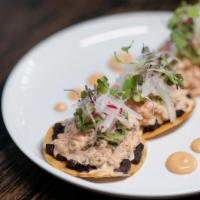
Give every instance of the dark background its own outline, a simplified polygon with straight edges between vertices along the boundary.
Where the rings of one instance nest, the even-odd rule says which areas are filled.
[[[6,79],[16,62],[33,46],[46,37],[59,30],[81,21],[110,14],[125,12],[152,10],[173,10],[178,6],[181,1],[175,0],[0,0],[0,82],[1,92]],[[116,198],[102,195],[84,190],[66,183],[45,172],[34,164],[18,149],[9,136],[0,115],[0,200],[25,199],[73,199],[77,198],[84,199],[84,198],[91,199],[99,198],[110,199],[118,199]],[[195,199],[200,199],[200,195],[195,197]],[[191,3],[196,1],[187,1]],[[154,184],[153,179],[151,184]]]

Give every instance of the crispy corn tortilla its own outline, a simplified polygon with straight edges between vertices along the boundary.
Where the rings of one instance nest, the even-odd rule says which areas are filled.
[[[79,172],[75,170],[70,169],[66,167],[66,162],[57,160],[52,156],[46,153],[46,144],[47,144],[51,143],[52,139],[53,129],[52,126],[48,131],[44,139],[43,146],[43,153],[44,157],[49,164],[65,173],[69,174],[73,176],[81,177],[86,178],[95,178],[93,179],[100,178],[105,178],[116,177],[120,177],[120,174],[118,173],[115,174],[106,172],[98,171],[93,170],[87,173],[88,172]],[[143,164],[146,157],[146,148],[145,141],[143,140],[140,141],[144,144],[144,149],[142,153],[142,157],[140,161],[137,165],[133,164],[131,166],[130,172],[126,175],[130,176],[137,172]]]
[[[153,131],[147,132],[144,133],[143,136],[145,140],[149,140],[159,136],[162,134],[168,133],[166,132],[176,127],[181,124],[189,118],[195,107],[196,103],[195,104],[195,100],[193,97],[191,105],[188,108],[182,116],[178,117],[175,121],[166,123],[162,125],[158,128]]]

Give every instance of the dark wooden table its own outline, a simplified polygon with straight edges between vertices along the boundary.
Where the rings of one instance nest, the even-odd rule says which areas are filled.
[[[81,21],[109,14],[131,11],[150,10],[173,10],[181,2],[177,0],[0,0],[0,78],[1,92],[6,79],[16,62],[32,47],[46,37],[59,30]],[[11,139],[5,127],[1,115],[0,118],[0,200],[25,199],[69,199],[83,197],[92,199],[96,198],[115,199],[114,197],[105,196],[84,190],[66,183],[45,172],[29,160],[16,146]],[[200,199],[200,196],[195,196],[195,199]]]

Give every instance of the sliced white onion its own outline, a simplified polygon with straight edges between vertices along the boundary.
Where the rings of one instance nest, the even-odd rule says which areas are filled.
[[[102,95],[96,99],[95,104],[95,109],[97,113],[102,113],[106,114],[106,116],[102,123],[99,126],[99,128],[103,131],[105,131],[112,127],[115,121],[118,120],[124,125],[129,128],[133,125],[133,124],[129,122],[129,120],[124,117],[126,116],[122,116],[120,113],[120,111],[121,109],[125,111],[134,118],[136,119],[134,120],[141,119],[143,118],[137,113],[131,109],[126,106],[122,100],[116,99],[112,96],[108,94],[104,94],[106,95]],[[109,106],[110,104],[110,108]],[[113,105],[113,109],[112,107]]]
[[[129,120],[128,120],[123,117],[117,116],[117,120],[119,120],[122,124],[128,128],[130,128],[134,125],[132,124],[130,124]]]
[[[119,89],[122,89],[123,84],[127,76],[132,76],[137,74],[141,74],[141,73],[145,75],[145,79],[143,85],[139,88],[141,91],[141,95],[146,98],[151,94],[155,95],[160,96],[165,103],[167,108],[170,120],[173,121],[176,119],[176,114],[172,97],[171,96],[171,92],[169,87],[164,81],[161,77],[161,73],[165,73],[164,69],[157,69],[156,67],[159,63],[158,64],[158,59],[161,55],[161,53],[156,54],[153,58],[149,57],[151,53],[146,53],[148,54],[143,54],[138,61],[140,62],[134,64],[124,65],[125,69],[121,76],[115,82],[119,85]],[[169,56],[169,62],[171,62],[175,59],[179,64],[179,60],[173,55]],[[133,111],[133,113],[132,114],[138,119],[143,118]],[[121,106],[120,102],[115,103]],[[149,68],[150,64],[153,67]]]
[[[142,120],[144,118],[142,116],[132,109],[131,109],[125,105],[123,101],[121,100],[115,100],[114,98],[113,103],[114,101],[116,106],[117,105],[122,108],[135,118],[139,120]]]
[[[146,77],[145,81],[142,87],[142,93],[141,93],[143,97],[148,97],[149,94],[153,94],[158,96],[162,98],[162,99],[166,105],[168,112],[170,120],[173,121],[176,119],[176,114],[174,105],[173,100],[171,96],[171,92],[169,87],[160,76],[160,75],[161,74],[157,73],[152,76],[148,74]]]
[[[141,88],[141,93],[142,97],[148,98],[147,97],[152,93],[154,93],[155,89],[155,84],[156,80],[154,79],[157,79],[157,76],[153,77],[149,74],[150,75],[147,75]]]
[[[119,90],[121,90],[123,86],[124,80],[125,82],[126,77],[132,73],[132,68],[133,68],[132,64],[121,64],[121,65],[123,68],[124,69],[120,76],[116,79],[115,84],[116,85],[117,85]]]
[[[86,105],[86,109],[94,125],[95,129],[97,128],[96,125],[95,119],[93,117],[89,109],[87,103]]]
[[[176,118],[176,114],[174,105],[173,100],[171,96],[171,92],[169,86],[162,80],[164,79],[159,79],[157,86],[156,84],[156,89],[157,95],[161,97],[165,103],[167,108],[170,120],[170,121],[174,121]]]
[[[107,116],[106,116],[105,120],[99,125],[99,129],[100,128],[102,132],[104,132],[111,128],[113,126],[115,118],[114,117],[114,116],[109,115]]]

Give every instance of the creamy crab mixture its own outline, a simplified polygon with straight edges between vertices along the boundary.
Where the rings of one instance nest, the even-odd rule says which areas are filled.
[[[191,63],[188,59],[182,59],[179,66],[178,71],[178,73],[182,74],[182,75],[184,79],[184,84],[185,88],[189,89],[193,95],[197,95],[200,94],[200,67]]]
[[[120,164],[123,159],[129,159],[130,161],[134,159],[134,150],[137,145],[141,142],[140,137],[140,132],[138,131],[138,127],[135,127],[127,133],[125,140],[115,148],[106,141],[102,140],[97,141],[96,136],[97,138],[96,131],[92,129],[86,133],[83,133],[78,130],[73,119],[66,121],[65,128],[65,132],[61,134],[58,134],[58,138],[52,141],[55,147],[54,150],[54,156],[56,157],[57,153],[63,156],[69,160],[73,160],[81,164],[86,165],[95,166],[99,170],[103,170],[105,174],[105,170],[109,171],[112,173],[122,173],[120,172],[114,172],[114,170],[119,168]]]
[[[143,103],[138,103],[131,101],[128,102],[129,106],[131,106],[135,111],[143,116],[143,120],[140,121],[140,125],[142,126],[155,125],[156,121],[159,124],[161,124],[169,120],[169,114],[167,108],[165,104],[161,99],[157,100],[153,99],[148,101],[148,100]],[[186,112],[193,102],[193,101],[189,95],[188,97],[188,91],[183,89],[178,89],[178,90],[173,87],[171,89],[172,93],[171,91],[172,98],[174,105],[176,111],[179,110]]]
[[[154,53],[146,46],[144,46],[141,51],[141,55],[135,62],[125,65],[125,69],[121,76],[116,80],[116,83],[123,96],[127,101],[127,105],[143,117],[140,121],[140,125],[144,128],[143,133],[154,130],[164,123],[169,121],[172,122],[182,115],[187,112],[189,107],[193,104],[193,100],[186,90],[182,89],[184,86],[184,80],[181,74],[176,71],[177,70],[172,70],[172,66],[178,66],[178,59],[173,55],[171,55],[165,52]],[[129,53],[128,51],[131,46],[121,48],[126,51],[125,52]],[[169,46],[172,44],[168,44]]]
[[[179,64],[177,67],[177,73],[179,73],[183,76],[184,80],[184,88],[188,89],[191,93],[191,94],[195,96],[200,94],[200,69],[199,65],[196,65],[192,63],[189,59],[185,58],[180,58],[179,60]],[[175,48],[175,43],[171,41],[168,41],[161,47],[159,51],[164,52],[168,52],[173,54],[174,55],[178,54],[177,53],[177,51]]]
[[[92,89],[85,85],[85,89],[81,93],[81,97],[77,103],[73,118],[69,119],[62,123],[56,123],[53,128],[52,139],[51,144],[46,144],[46,152],[60,161],[66,161],[66,168],[77,170],[77,171],[90,173],[90,171],[107,176],[130,175],[131,163],[136,164],[140,162],[141,157],[144,146],[141,142],[141,132],[139,129],[138,119],[143,119],[140,115],[125,105],[121,95],[117,90],[109,87],[108,79],[105,76],[100,79],[97,79],[97,85]]]
[[[171,31],[170,35],[171,41],[167,42],[160,50],[166,50],[173,54],[178,56],[180,60],[180,66],[178,66],[177,71],[179,73],[183,76],[184,80],[184,88],[189,89],[193,96],[200,95],[200,37],[200,3],[198,2],[194,4],[189,4],[185,3],[180,5],[174,12],[168,22],[168,27]]]

